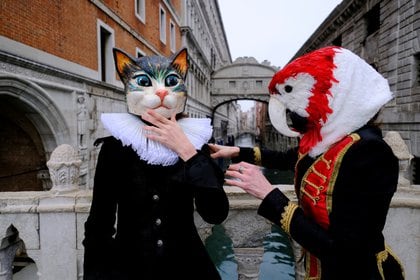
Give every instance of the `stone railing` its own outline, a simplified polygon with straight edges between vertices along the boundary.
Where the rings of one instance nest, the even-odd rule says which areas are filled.
[[[67,145],[61,145],[54,151],[48,164],[52,181],[52,190],[44,192],[28,192],[0,193],[0,280],[12,280],[12,262],[15,256],[22,257],[29,265],[14,275],[13,279],[26,280],[71,280],[82,279],[83,248],[82,242],[84,235],[84,223],[88,215],[91,201],[91,190],[79,190],[77,181],[80,162],[73,148]],[[410,185],[406,177],[411,158],[398,134],[387,134],[386,139],[400,160],[400,180],[397,192],[392,201],[384,232],[387,242],[400,258],[405,268],[406,280],[415,280],[420,273],[420,238],[420,225],[417,220],[420,215],[420,187]],[[263,240],[271,229],[271,224],[256,214],[260,202],[237,188],[225,187],[230,203],[230,213],[223,226],[227,235],[232,241],[233,250],[237,264],[238,279],[258,279],[260,265],[264,251]],[[197,214],[196,223],[203,241],[212,234],[212,227],[204,222]],[[278,186],[290,199],[295,200],[293,187],[289,185]],[[302,272],[297,264],[296,279],[301,279]],[[296,253],[300,248],[293,243],[293,248]]]

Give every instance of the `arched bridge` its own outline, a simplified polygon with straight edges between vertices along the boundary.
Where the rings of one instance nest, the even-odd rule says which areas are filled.
[[[213,109],[213,117],[215,111],[222,105],[237,100],[253,100],[263,102],[268,102],[269,99],[268,86],[277,69],[267,63],[260,64],[255,58],[249,57],[244,57],[236,59],[231,65],[223,67],[214,72],[212,76],[211,99],[211,105]]]

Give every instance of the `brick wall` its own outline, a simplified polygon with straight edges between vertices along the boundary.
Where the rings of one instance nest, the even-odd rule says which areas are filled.
[[[153,54],[152,50],[141,42],[120,24],[98,7],[103,4],[114,13],[135,32],[141,36],[150,45],[163,55],[170,55],[169,36],[169,20],[172,16],[165,4],[161,4],[166,11],[167,19],[167,41],[166,45],[160,42],[159,35],[159,1],[146,1],[146,24],[142,23],[134,14],[134,1],[120,1],[116,0],[98,1],[79,0],[63,1],[34,0],[30,1],[18,0],[1,0],[0,5],[1,15],[0,20],[0,35],[22,43],[94,70],[98,67],[97,56],[97,19],[99,19],[114,30],[116,46],[134,55],[135,46],[139,48],[147,54]],[[177,49],[181,48],[181,41],[179,27],[177,27]],[[180,1],[173,1],[175,8],[180,8]],[[180,17],[180,9],[176,12]],[[174,24],[178,22],[173,19]]]

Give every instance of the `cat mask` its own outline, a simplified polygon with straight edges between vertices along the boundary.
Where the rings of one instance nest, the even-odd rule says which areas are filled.
[[[121,50],[114,48],[113,51],[116,68],[120,78],[123,83],[125,88],[128,111],[133,114],[140,116],[149,109],[154,110],[165,117],[170,118],[173,113],[178,114],[183,112],[185,107],[187,96],[187,90],[184,83],[188,70],[188,58],[187,49],[182,49],[176,54],[168,58],[161,56],[146,56],[135,59],[130,56]]]

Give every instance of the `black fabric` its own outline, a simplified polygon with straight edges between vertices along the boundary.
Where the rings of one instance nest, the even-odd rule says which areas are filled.
[[[84,265],[84,280],[167,279],[221,279],[198,234],[194,221],[194,207],[205,221],[212,224],[219,224],[226,218],[229,210],[228,200],[223,188],[223,173],[209,156],[200,151],[186,163],[181,160],[175,165],[166,167],[155,165],[150,165],[139,159],[138,155],[129,147],[122,146],[121,142],[112,137],[100,139],[103,144],[100,151],[95,174],[92,203],[89,216],[85,224],[85,236],[83,243],[85,248]]]
[[[322,279],[354,279],[365,280],[379,279],[375,254],[384,249],[384,238],[382,233],[391,199],[397,187],[399,168],[398,161],[391,149],[382,139],[381,131],[376,127],[365,127],[358,132],[361,137],[360,141],[351,146],[344,156],[333,191],[332,210],[329,216],[330,220],[330,227],[326,231],[311,219],[305,216],[302,210],[298,209],[293,216],[290,227],[291,236],[304,248],[318,257],[321,261]],[[287,203],[285,196],[281,194],[279,190],[273,190],[263,201],[258,211],[259,214],[280,226],[281,216]],[[296,169],[296,191],[299,198],[299,190],[302,178],[315,159],[306,156],[300,160]],[[287,154],[289,153],[278,153],[278,159],[271,158],[270,163],[279,162],[278,169],[284,168],[289,165],[283,161],[288,160],[292,165],[294,157]],[[390,278],[390,275],[401,274],[394,262],[389,261],[384,264],[385,268],[386,279],[401,279],[399,278]],[[262,152],[263,164],[266,153]],[[272,157],[273,153],[268,154]]]

